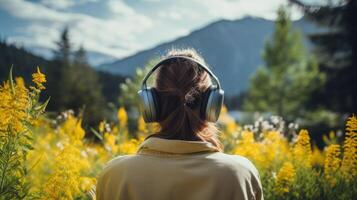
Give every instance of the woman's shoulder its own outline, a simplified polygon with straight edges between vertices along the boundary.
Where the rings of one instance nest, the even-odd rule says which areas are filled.
[[[131,155],[120,155],[118,156],[117,156],[113,158],[109,161],[107,162],[107,166],[115,165],[117,163],[121,162],[129,157]]]
[[[259,173],[257,169],[253,163],[247,158],[239,155],[235,155],[223,153],[221,152],[217,152],[208,157],[208,158],[213,159],[217,162],[221,163],[221,164],[226,166],[231,169],[235,171],[237,171],[241,173],[246,173],[250,175],[252,174],[258,177],[259,177]]]
[[[212,154],[212,159],[213,157],[214,161],[220,163],[221,166],[225,166],[222,169],[237,178],[241,183],[244,182],[246,183],[249,182],[255,191],[254,192],[260,195],[262,190],[262,184],[261,186],[260,176],[258,171],[254,164],[247,158],[239,155],[233,155],[219,152],[219,153]]]
[[[245,171],[256,174],[258,175],[258,171],[256,167],[254,165],[248,158],[238,155],[226,154],[227,153],[217,152],[216,153],[212,153],[200,156],[199,157],[200,157],[207,161],[212,161],[216,163],[220,163],[220,166],[225,166],[232,169],[233,170]],[[138,164],[140,161],[141,165],[142,159],[140,155],[135,154],[133,155],[121,155],[114,158],[107,163],[105,167],[107,169],[113,168],[130,167],[129,165],[132,163]],[[195,157],[195,161],[196,159],[198,163],[202,159],[197,159],[198,157]]]
[[[113,168],[123,167],[128,160],[129,159],[130,159],[135,155],[121,155],[117,156],[113,158],[109,161],[108,161],[104,167],[104,170],[109,170]]]

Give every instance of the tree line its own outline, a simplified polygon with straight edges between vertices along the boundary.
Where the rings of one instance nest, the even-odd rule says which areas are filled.
[[[13,44],[9,44],[3,39],[0,43],[0,80],[7,80],[10,66],[13,66],[14,76],[20,76],[24,78],[26,83],[31,83],[31,74],[35,71],[37,66],[40,66],[41,71],[46,74],[47,78],[46,89],[42,97],[50,97],[51,99],[46,109],[55,116],[60,112],[70,109],[82,114],[85,126],[94,126],[104,119],[112,119],[116,117],[112,113],[112,109],[118,105],[119,87],[120,83],[124,82],[126,77],[115,75],[105,72],[94,70],[87,61],[87,57],[85,49],[81,46],[76,50],[70,40],[69,30],[65,28],[56,44],[57,48],[53,52],[53,58],[49,60],[43,58],[32,54],[23,47],[19,47]]]
[[[271,38],[266,42],[262,55],[264,63],[251,78],[249,88],[243,98],[243,109],[247,111],[260,111],[280,115],[289,121],[298,120],[311,129],[316,128],[320,134],[325,133],[331,128],[339,128],[343,119],[351,113],[357,113],[357,19],[357,2],[352,0],[326,1],[316,5],[297,0],[288,0],[294,5],[301,9],[304,13],[304,17],[326,30],[308,36],[313,46],[311,53],[305,49],[301,40],[301,34],[296,30],[292,28],[288,7],[280,7],[275,24],[275,30]]]

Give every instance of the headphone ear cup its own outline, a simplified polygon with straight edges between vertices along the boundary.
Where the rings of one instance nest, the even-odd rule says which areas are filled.
[[[160,108],[158,90],[157,92],[156,88],[150,88],[152,96],[153,102],[152,106],[154,111],[152,117],[153,121],[151,122],[157,122],[159,121],[160,113]]]
[[[202,93],[201,102],[200,111],[200,115],[201,119],[206,120],[206,111],[208,100],[211,90],[211,86]]]
[[[156,122],[158,119],[158,102],[157,91],[153,88],[146,88],[148,89],[143,89],[138,92],[138,93],[140,97],[140,105],[143,115],[144,121],[148,123],[152,122]]]
[[[203,100],[204,100],[202,109],[201,112],[204,113],[204,119],[210,122],[215,122],[217,121],[220,114],[221,109],[223,104],[224,96],[224,91],[214,86],[211,86],[208,90],[206,95]]]

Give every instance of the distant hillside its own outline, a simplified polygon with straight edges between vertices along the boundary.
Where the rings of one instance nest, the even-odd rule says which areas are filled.
[[[43,97],[53,96],[52,93],[62,84],[58,82],[58,71],[54,65],[53,61],[49,60],[33,54],[22,47],[18,47],[12,44],[9,44],[4,41],[0,41],[0,83],[8,79],[9,70],[12,65],[13,67],[13,73],[15,77],[20,76],[24,78],[28,85],[32,80],[31,74],[35,72],[37,66],[41,66],[41,71],[46,74],[48,82],[46,84],[47,88],[42,96]],[[112,102],[117,102],[119,94],[119,84],[124,82],[125,77],[118,75],[111,74],[106,72],[99,71],[98,74],[100,83],[102,84],[102,93],[106,100]],[[50,104],[54,101],[50,101],[49,108],[54,108],[57,106]]]
[[[87,56],[89,64],[94,68],[104,63],[112,62],[118,59],[117,57],[114,57],[110,55],[94,51],[87,51]],[[49,60],[52,59],[53,55],[53,51],[52,49],[36,46],[26,46],[26,48],[27,50],[35,55],[42,57]]]
[[[99,67],[100,70],[107,71],[115,74],[128,75],[133,75],[136,67],[141,67],[151,58],[161,56],[169,49],[173,47],[192,47],[198,50],[204,57],[213,70],[220,79],[227,95],[236,95],[245,90],[248,85],[248,81],[250,77],[262,63],[261,55],[265,41],[270,37],[274,29],[274,22],[260,18],[247,17],[242,19],[230,21],[228,20],[221,20],[208,25],[185,36],[170,42],[159,45],[151,49],[139,52],[134,55],[125,58],[112,63],[104,64]],[[318,29],[305,20],[300,20],[293,23],[295,27],[301,30],[304,34],[314,32]]]
[[[0,81],[7,80],[10,67],[13,66],[13,72],[14,76],[22,76],[27,82],[31,82],[31,74],[36,71],[36,66],[41,66],[42,71],[48,75],[48,66],[50,65],[50,61],[39,56],[33,54],[21,47],[16,46],[11,44],[7,44],[5,41],[1,41],[0,44]]]

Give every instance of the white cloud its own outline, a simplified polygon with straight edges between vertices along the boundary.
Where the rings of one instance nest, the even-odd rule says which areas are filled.
[[[54,0],[56,1],[52,0],[41,0],[41,2],[42,4],[52,8],[60,9],[64,9],[74,6],[76,2],[72,0]]]
[[[14,16],[24,19],[28,20],[32,20],[36,21],[37,20],[53,22],[54,21],[56,22],[68,20],[66,16],[61,15],[61,13],[50,9],[44,6],[26,1],[20,0],[3,0],[3,2],[1,5],[2,8],[8,11]]]
[[[287,0],[244,0],[198,0],[184,1],[168,0],[160,2],[156,0],[141,0],[142,8],[138,2],[118,0],[43,0],[39,3],[36,3],[23,0],[1,0],[0,9],[5,10],[13,16],[29,22],[26,26],[17,28],[17,34],[9,37],[10,40],[20,42],[26,45],[37,46],[51,48],[55,47],[54,41],[58,40],[60,33],[66,25],[70,28],[71,39],[77,47],[80,44],[84,45],[86,49],[118,57],[122,57],[127,56],[136,52],[156,45],[164,41],[168,41],[180,36],[186,35],[191,31],[211,22],[222,18],[229,19],[236,19],[248,15],[274,19],[276,15],[276,11],[279,5],[283,4],[287,4]],[[68,8],[85,3],[89,1],[96,1],[105,5],[100,8],[102,12],[106,13],[105,17],[101,18],[79,12],[75,13],[66,11],[67,7]],[[293,18],[297,18],[302,15],[295,10],[292,10]]]
[[[173,11],[169,11],[164,10],[160,11],[159,11],[157,15],[159,17],[163,19],[181,20],[182,20],[183,16],[182,17],[181,13]]]
[[[41,0],[40,3],[51,8],[58,9],[64,9],[69,8],[75,5],[82,4],[88,2],[93,2],[98,0]]]
[[[87,49],[119,57],[125,56],[138,50],[140,46],[135,39],[141,33],[152,27],[151,19],[137,13],[133,10],[126,6],[123,2],[111,5],[116,10],[112,10],[112,16],[108,19],[96,18],[92,16],[78,13],[63,12],[49,8],[43,5],[19,0],[8,0],[3,7],[14,16],[31,21],[29,25],[18,30],[23,33],[19,38],[19,36],[10,37],[10,40],[16,40],[26,45],[30,45],[51,48],[55,47],[54,41],[58,40],[60,33],[66,25],[70,28],[71,37],[77,46],[82,43]],[[117,43],[121,45],[112,45]],[[122,46],[122,49],[117,47]],[[22,12],[17,11],[22,10]]]
[[[132,8],[127,5],[122,1],[114,0],[109,0],[107,4],[108,7],[111,12],[112,10],[112,12],[120,15],[123,16],[133,15],[135,12]]]
[[[287,5],[287,0],[262,0],[258,1],[248,0],[203,0],[205,1],[197,0],[193,0],[198,4],[202,6],[202,10],[206,11],[207,15],[216,18],[236,19],[248,15],[257,16],[273,20],[276,16],[276,11],[280,5]],[[301,17],[301,13],[296,9],[292,9],[293,18],[297,18]]]
[[[32,24],[32,25],[24,27],[18,28],[17,31],[23,33],[22,36],[14,36],[9,39],[15,42],[17,41],[31,46],[38,46],[50,48],[54,48],[55,42],[54,44],[55,38],[57,39],[59,35],[59,33],[58,29],[49,27],[50,28],[43,28],[45,27],[39,24]]]

